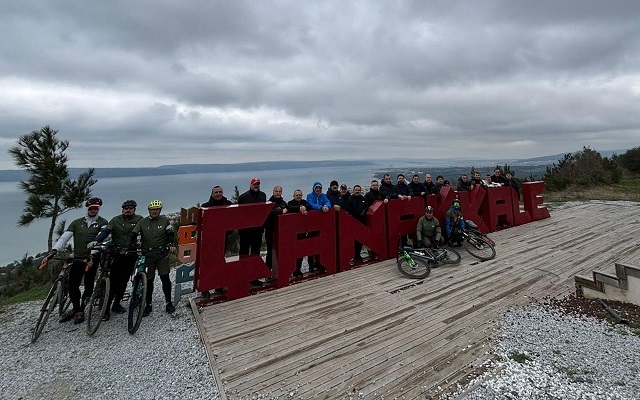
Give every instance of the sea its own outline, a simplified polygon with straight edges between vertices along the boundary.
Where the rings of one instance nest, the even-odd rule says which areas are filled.
[[[349,188],[357,184],[367,188],[374,175],[385,168],[398,167],[398,164],[368,164],[361,166],[314,167],[311,161],[308,168],[269,170],[249,172],[204,173],[144,177],[100,178],[92,188],[92,194],[102,198],[104,202],[99,214],[108,220],[121,212],[121,205],[124,200],[133,199],[138,203],[137,213],[147,216],[146,205],[152,200],[157,199],[163,201],[163,213],[171,213],[203,203],[208,200],[213,186],[218,185],[222,187],[227,198],[234,196],[234,187],[237,186],[241,194],[249,189],[250,180],[255,176],[261,180],[261,188],[270,198],[274,186],[278,185],[283,187],[283,196],[287,201],[292,199],[294,189],[301,189],[305,195],[310,192],[314,182],[319,181],[323,184],[325,192],[332,180],[347,184]],[[0,215],[0,266],[5,266],[28,255],[34,255],[47,250],[47,236],[51,220],[44,219],[35,221],[27,227],[18,227],[17,222],[24,206],[25,196],[18,186],[18,182],[0,182],[0,201],[3,211]],[[84,207],[67,212],[60,217],[69,222],[84,215]]]

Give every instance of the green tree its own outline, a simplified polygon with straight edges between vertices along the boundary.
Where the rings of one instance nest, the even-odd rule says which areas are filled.
[[[45,126],[38,131],[34,131],[19,138],[17,145],[8,151],[17,166],[27,172],[28,178],[20,183],[20,187],[27,197],[24,204],[23,214],[19,217],[18,226],[27,226],[37,219],[51,219],[47,244],[49,251],[53,246],[52,240],[58,217],[70,210],[80,208],[85,200],[91,196],[91,187],[98,181],[93,178],[94,169],[90,168],[80,174],[76,180],[70,179],[67,165],[68,159],[65,153],[69,145],[69,141],[56,138],[57,130],[52,130],[49,126]]]
[[[623,155],[615,155],[612,157],[615,162],[623,168],[624,168],[633,174],[640,174],[640,147],[636,147],[626,151]]]
[[[547,171],[545,177],[546,186],[551,190],[562,190],[572,185],[583,186],[588,186],[605,185],[620,182],[622,175],[622,171],[615,162],[605,157],[603,158],[598,152],[584,146],[582,150],[572,154],[568,153],[556,164],[551,167],[547,167]]]

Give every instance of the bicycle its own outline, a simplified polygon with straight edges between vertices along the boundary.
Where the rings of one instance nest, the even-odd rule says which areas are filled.
[[[468,253],[482,261],[492,260],[496,255],[495,247],[486,239],[480,236],[473,234],[466,230],[461,229],[457,229],[457,231],[460,235],[463,241],[463,246]]]
[[[449,248],[435,247],[437,248],[408,248],[407,250],[411,255],[416,257],[425,259],[435,267],[441,264],[456,264],[460,263],[461,259],[460,253],[453,249]]]
[[[410,278],[417,279],[423,279],[429,276],[431,269],[429,262],[422,258],[413,258],[409,250],[413,250],[408,246],[404,246],[399,242],[396,260],[397,267],[402,274]]]
[[[120,253],[120,249],[112,246],[110,240],[92,247],[91,250],[98,250],[101,254],[101,258],[97,277],[93,292],[88,304],[88,309],[86,319],[87,325],[86,330],[88,335],[91,336],[97,331],[107,311],[110,292],[110,268],[116,255]],[[87,265],[87,270],[91,266]]]
[[[37,268],[41,270],[45,268],[51,259],[58,260],[64,260],[64,263],[47,296],[41,308],[40,313],[32,333],[31,343],[35,343],[41,334],[54,308],[58,305],[59,315],[61,315],[67,310],[71,303],[69,296],[69,273],[70,267],[74,259],[72,255],[68,257],[45,257]]]
[[[495,242],[485,233],[481,231],[473,221],[469,220],[465,220],[465,229],[469,234],[477,236],[483,238],[491,245],[495,247]]]
[[[138,257],[132,279],[132,288],[130,293],[128,315],[128,333],[134,335],[140,326],[146,304],[147,283],[146,266],[146,257],[140,251],[136,251]]]

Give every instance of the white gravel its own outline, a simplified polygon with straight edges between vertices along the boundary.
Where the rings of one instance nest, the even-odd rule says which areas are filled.
[[[97,333],[91,338],[86,335],[85,324],[74,325],[72,321],[60,324],[54,311],[43,333],[35,344],[30,344],[31,332],[37,318],[42,301],[24,303],[9,307],[0,317],[0,359],[2,366],[0,392],[0,399],[93,399],[100,398],[123,399],[215,399],[219,398],[203,345],[200,340],[191,309],[186,306],[185,296],[174,314],[170,315],[165,312],[160,280],[155,278],[153,310],[151,316],[143,318],[139,331],[134,335],[128,334],[126,314],[112,314],[111,320],[102,323]]]
[[[513,310],[505,314],[499,324],[499,337],[494,350],[495,360],[487,364],[488,371],[447,398],[460,399],[640,399],[640,338],[624,325],[615,325],[589,317],[564,315],[560,310],[536,304],[526,308]]]

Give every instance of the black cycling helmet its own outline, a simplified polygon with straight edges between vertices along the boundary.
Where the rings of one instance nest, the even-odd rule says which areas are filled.
[[[137,204],[135,200],[127,200],[122,203],[122,208],[129,207],[137,208]]]
[[[426,212],[430,213],[434,213],[434,210],[432,206],[426,206],[424,210]]]
[[[85,204],[86,207],[95,206],[102,206],[103,203],[101,199],[97,197],[92,197],[87,200]]]

